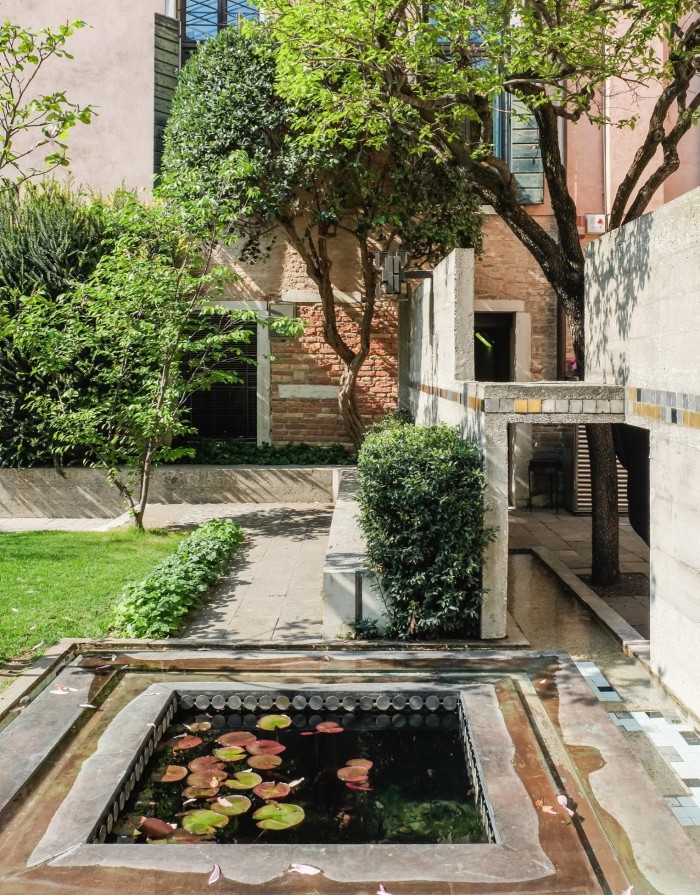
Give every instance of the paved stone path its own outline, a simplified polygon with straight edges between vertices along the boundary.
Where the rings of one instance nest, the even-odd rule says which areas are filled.
[[[230,573],[220,582],[195,620],[183,631],[182,636],[190,638],[258,642],[301,642],[321,639],[322,621],[321,589],[332,507],[315,504],[274,505],[264,504],[213,505],[182,506],[178,515],[171,507],[169,527],[191,527],[212,518],[232,518],[246,531],[246,540],[234,558]],[[147,515],[147,525],[166,524],[165,508]]]

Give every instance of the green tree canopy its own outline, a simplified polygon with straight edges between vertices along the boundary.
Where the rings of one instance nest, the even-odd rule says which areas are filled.
[[[157,462],[180,457],[189,450],[172,446],[175,439],[193,431],[189,422],[188,401],[194,391],[209,388],[217,382],[237,382],[237,374],[223,370],[221,361],[241,351],[240,345],[250,339],[250,330],[241,323],[262,322],[250,311],[231,313],[212,301],[227,270],[211,265],[211,243],[204,242],[198,226],[200,210],[196,207],[193,215],[164,204],[144,205],[132,194],[119,193],[103,207],[109,235],[108,246],[92,274],[56,301],[40,289],[24,296],[10,326],[15,346],[43,387],[33,389],[26,402],[58,456],[81,449],[107,472],[127,501],[138,527],[142,527],[152,469]],[[280,332],[296,333],[298,323],[285,319],[269,324]]]
[[[679,144],[699,120],[700,22],[696,0],[485,0],[321,0],[264,0],[262,4],[278,44],[278,89],[288,101],[315,108],[309,142],[336,141],[342,145],[364,134],[378,151],[389,145],[397,129],[409,137],[416,153],[430,152],[467,172],[471,186],[532,253],[568,315],[579,372],[585,373],[584,255],[576,225],[578,210],[567,179],[566,160],[560,137],[560,123],[586,120],[602,126],[638,129],[637,150],[627,171],[615,172],[622,175],[608,211],[608,226],[613,229],[645,213],[654,194],[680,166]],[[495,154],[493,132],[494,105],[503,94],[519,102],[536,124],[545,178],[558,231],[555,237],[520,203],[516,177],[507,160]],[[593,578],[606,585],[619,579],[616,475],[612,434],[609,427],[589,426],[594,515],[593,532]],[[651,112],[642,120],[637,113],[615,117],[608,101],[611,92],[628,97],[633,108],[636,92],[643,92]]]
[[[264,255],[276,233],[282,232],[303,258],[309,276],[319,289],[325,320],[324,336],[343,364],[339,404],[348,431],[355,444],[360,441],[363,428],[355,400],[355,382],[370,349],[371,330],[376,310],[377,273],[374,263],[374,249],[406,248],[416,263],[430,262],[457,246],[480,246],[479,201],[459,166],[429,153],[416,153],[399,128],[377,151],[369,134],[356,134],[344,141],[315,130],[316,105],[282,98],[276,86],[278,44],[266,25],[248,24],[244,29],[228,28],[199,48],[182,73],[167,130],[162,195],[193,201],[206,197],[219,218],[223,235],[237,242],[243,260],[255,260]],[[333,289],[330,241],[343,234],[357,245],[362,283],[362,310],[357,349],[340,333]]]

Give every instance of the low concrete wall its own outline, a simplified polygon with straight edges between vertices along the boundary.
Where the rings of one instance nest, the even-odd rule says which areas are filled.
[[[345,636],[353,631],[352,623],[364,619],[377,620],[379,630],[383,629],[386,618],[386,611],[374,577],[365,570],[365,555],[364,540],[357,521],[359,510],[356,498],[357,483],[354,471],[343,471],[333,516],[324,571],[323,635],[326,640]]]
[[[158,467],[153,474],[149,498],[151,504],[186,503],[332,503],[336,497],[342,467],[262,466],[217,466],[180,465]],[[70,468],[60,473],[52,468],[36,468],[23,470],[0,469],[0,518],[60,517],[79,518],[111,518],[125,511],[124,503],[117,490],[108,483],[104,471],[96,469]]]

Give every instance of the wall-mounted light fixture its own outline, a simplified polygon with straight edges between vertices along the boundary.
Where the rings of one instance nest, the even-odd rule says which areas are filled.
[[[377,283],[377,294],[383,289],[386,295],[395,295],[401,297],[408,297],[403,289],[407,279],[432,279],[432,271],[426,270],[411,270],[407,269],[409,258],[407,251],[401,250],[394,254],[386,252],[375,252],[375,269],[382,274]]]

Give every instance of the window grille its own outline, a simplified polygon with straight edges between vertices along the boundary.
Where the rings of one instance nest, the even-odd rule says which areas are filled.
[[[181,0],[180,7],[180,15],[182,23],[183,47],[183,63],[196,46],[200,42],[215,36],[218,32],[229,25],[236,25],[243,19],[256,19],[259,15],[259,11],[254,3],[243,0]]]

